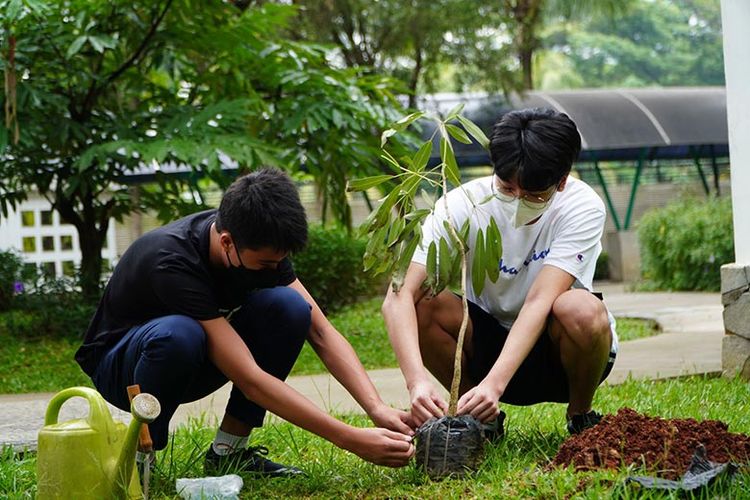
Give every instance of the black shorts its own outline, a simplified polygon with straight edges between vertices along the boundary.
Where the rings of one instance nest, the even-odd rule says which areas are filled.
[[[566,403],[570,400],[567,377],[559,360],[557,352],[551,339],[545,330],[510,381],[499,401],[514,405],[528,405],[544,402],[555,402]],[[497,360],[507,338],[509,331],[492,316],[474,303],[469,302],[469,314],[473,324],[472,345],[473,356],[468,360],[468,371],[473,383],[478,383],[484,379]],[[610,373],[614,363],[614,353],[610,353],[610,357],[601,379],[602,382]]]

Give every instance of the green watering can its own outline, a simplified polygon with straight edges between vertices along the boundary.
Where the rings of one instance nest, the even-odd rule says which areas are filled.
[[[136,449],[141,423],[151,423],[160,413],[160,405],[156,398],[150,394],[142,393],[134,397],[131,403],[132,420],[129,426],[113,420],[103,397],[95,390],[84,387],[72,387],[64,390],[55,395],[49,403],[45,417],[45,424],[38,434],[38,456],[37,461],[38,499],[111,499],[142,498],[138,475],[133,473]],[[58,423],[58,414],[63,403],[69,399],[76,396],[85,398],[89,404],[89,416],[84,419],[76,419]]]

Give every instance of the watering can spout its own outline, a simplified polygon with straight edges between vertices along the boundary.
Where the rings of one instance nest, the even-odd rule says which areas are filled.
[[[161,410],[159,402],[153,395],[146,393],[142,393],[135,396],[131,403],[131,413],[133,418],[127,429],[126,436],[121,450],[115,471],[118,479],[118,489],[125,491],[132,475],[132,470],[134,463],[133,459],[136,451],[140,429],[142,424],[147,424],[153,422],[158,416]]]

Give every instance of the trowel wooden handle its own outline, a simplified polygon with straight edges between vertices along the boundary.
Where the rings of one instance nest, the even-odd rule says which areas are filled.
[[[153,451],[153,444],[147,424],[143,423],[140,428],[139,437],[139,445],[140,451],[145,452],[149,452]],[[140,394],[140,388],[139,384],[135,384],[127,387],[127,391],[130,402],[136,395]]]

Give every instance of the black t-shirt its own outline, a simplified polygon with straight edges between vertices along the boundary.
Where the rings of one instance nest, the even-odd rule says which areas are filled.
[[[200,320],[209,320],[224,316],[244,303],[247,295],[252,290],[269,286],[269,282],[258,283],[249,275],[238,290],[236,282],[229,279],[227,269],[214,269],[209,263],[209,248],[210,228],[216,217],[216,210],[210,210],[191,215],[145,234],[134,242],[125,252],[115,268],[85,335],[83,344],[76,353],[75,358],[85,372],[91,376],[106,351],[131,328],[159,317],[176,314]],[[276,286],[288,285],[296,279],[291,261],[286,257],[271,276]]]

